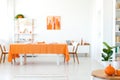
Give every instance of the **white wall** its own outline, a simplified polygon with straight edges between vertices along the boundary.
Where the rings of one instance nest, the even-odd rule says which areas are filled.
[[[31,18],[35,19],[35,33],[37,33],[37,35],[35,39],[39,41],[39,40],[52,41],[65,41],[63,40],[70,39],[80,41],[82,37],[85,41],[90,42],[91,40],[91,19],[92,11],[91,0],[15,0],[15,14],[19,14],[20,13],[24,14],[26,18]],[[60,16],[61,16],[61,30],[47,30],[46,25],[46,17],[51,15]]]
[[[113,0],[102,0],[103,1],[100,6],[99,4],[97,7],[96,2],[97,1],[101,1],[99,0],[0,0],[0,13],[1,11],[0,19],[2,22],[0,23],[1,27],[0,32],[0,40],[3,40],[12,42],[12,40],[14,36],[14,16],[19,13],[20,13],[24,14],[27,18],[31,18],[35,19],[35,33],[38,35],[34,38],[38,41],[40,40],[51,41],[63,41],[67,39],[78,40],[79,40],[82,38],[86,41],[91,43],[92,45],[92,57],[96,59],[98,59],[100,55],[99,53],[101,49],[99,42],[106,41],[112,44],[113,41],[114,43],[113,36],[114,38],[113,33],[114,27],[113,29],[114,24],[113,19],[114,12],[113,7]],[[52,15],[61,16],[61,30],[56,30],[58,31],[52,30],[47,30],[46,27],[46,17]],[[15,1],[15,5],[14,3]]]

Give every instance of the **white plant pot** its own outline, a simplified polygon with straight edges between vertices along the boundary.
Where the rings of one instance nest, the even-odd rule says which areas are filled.
[[[120,61],[111,61],[113,62],[106,61],[102,61],[102,66],[103,64],[104,68],[108,66],[110,64],[116,69],[120,69]]]
[[[108,65],[112,63],[108,61],[102,61],[102,64],[104,68],[108,66]]]
[[[112,64],[115,69],[120,69],[120,61],[113,61]]]

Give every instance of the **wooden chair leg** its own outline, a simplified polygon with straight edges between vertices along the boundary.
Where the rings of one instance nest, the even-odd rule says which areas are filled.
[[[3,55],[4,54],[1,54],[0,63],[1,63]]]
[[[13,59],[11,63],[11,64],[16,63],[15,56],[16,55],[13,55]]]
[[[4,54],[3,64],[5,62],[6,54]]]
[[[16,63],[15,57],[14,59],[14,63]]]
[[[15,58],[14,58],[11,63],[12,64],[16,63],[16,62]]]
[[[75,57],[73,53],[73,59],[75,63]]]
[[[77,53],[75,53],[78,64],[79,64],[79,61]]]

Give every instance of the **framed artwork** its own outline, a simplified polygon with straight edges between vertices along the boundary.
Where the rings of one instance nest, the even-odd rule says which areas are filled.
[[[60,16],[47,16],[47,30],[60,30],[61,29],[60,20]]]

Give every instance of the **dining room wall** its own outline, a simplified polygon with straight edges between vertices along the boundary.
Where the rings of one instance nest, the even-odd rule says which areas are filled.
[[[24,14],[26,18],[31,18],[35,20],[35,25],[34,23],[35,29],[34,27],[36,35],[35,36],[35,41],[46,41],[50,42],[57,41],[59,42],[64,41],[70,39],[79,41],[82,38],[86,41],[91,43],[92,47],[91,50],[92,58],[95,58],[97,61],[99,57],[100,59],[100,54],[99,54],[101,49],[100,46],[100,43],[101,45],[103,40],[106,41],[111,42],[113,37],[111,31],[112,30],[113,32],[113,29],[114,23],[112,23],[113,19],[113,12],[112,5],[115,3],[111,2],[114,0],[99,0],[99,1],[103,1],[101,5],[98,1],[98,0],[0,0],[0,13],[1,11],[0,18],[1,16],[0,21],[1,21],[0,26],[0,43],[5,43],[7,42],[8,44],[14,42],[14,25],[15,15],[20,13]],[[46,17],[49,16],[61,16],[61,30],[47,30],[46,25]],[[98,4],[95,3],[97,2]],[[107,28],[107,33],[106,31]],[[103,4],[104,2],[104,6]]]
[[[24,14],[26,18],[29,18],[34,19],[34,31],[36,35],[35,36],[35,41],[48,41],[52,42],[57,41],[59,42],[64,41],[70,39],[68,40],[73,40],[80,41],[81,39],[81,37],[84,41],[89,42],[91,41],[91,28],[92,10],[92,1],[90,0],[15,0],[15,15],[20,14],[18,13]],[[47,30],[47,26],[46,21],[47,16],[61,16],[61,29],[59,30]]]

